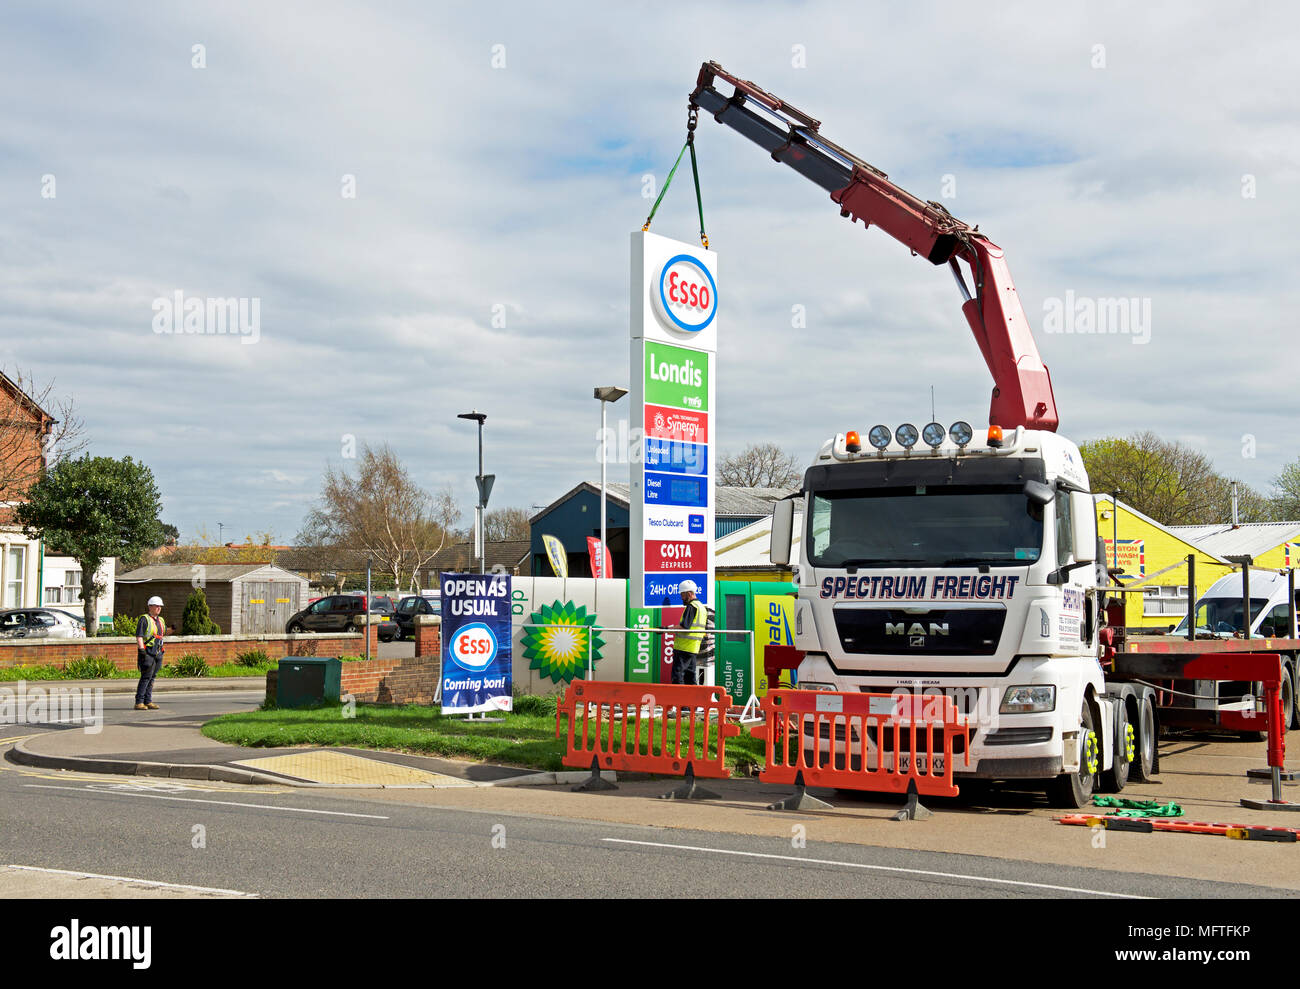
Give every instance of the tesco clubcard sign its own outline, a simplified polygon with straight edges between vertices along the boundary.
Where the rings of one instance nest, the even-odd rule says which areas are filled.
[[[712,274],[700,260],[688,254],[678,254],[668,260],[660,270],[652,298],[658,315],[668,324],[686,333],[698,333],[711,325],[717,313],[717,287]]]

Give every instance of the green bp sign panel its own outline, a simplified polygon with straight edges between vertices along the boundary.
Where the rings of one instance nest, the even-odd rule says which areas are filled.
[[[681,606],[680,583],[689,577],[707,605],[713,583],[714,481],[716,443],[712,421],[716,404],[715,363],[719,306],[716,253],[642,231],[632,235],[630,358],[633,426],[639,428],[641,449],[632,458],[630,485],[629,605],[634,608]]]

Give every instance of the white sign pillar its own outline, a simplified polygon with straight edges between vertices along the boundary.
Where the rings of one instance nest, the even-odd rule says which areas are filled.
[[[716,434],[717,253],[646,232],[635,232],[631,244],[630,370],[633,449],[630,475],[630,606],[635,607],[681,606],[679,582],[690,577],[699,587],[700,600],[713,607]]]

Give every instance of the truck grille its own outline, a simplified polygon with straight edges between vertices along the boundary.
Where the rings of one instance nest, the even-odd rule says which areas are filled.
[[[834,611],[837,632],[844,652],[848,654],[901,655],[992,655],[997,651],[1006,616],[1006,609],[1000,606],[983,608],[916,610],[837,607]]]

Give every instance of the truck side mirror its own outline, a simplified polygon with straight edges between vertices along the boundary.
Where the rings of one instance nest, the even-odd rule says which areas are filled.
[[[1070,492],[1073,551],[1075,561],[1079,563],[1092,563],[1096,561],[1097,542],[1095,501],[1089,492]]]
[[[775,503],[772,523],[769,553],[771,563],[780,566],[787,566],[790,562],[794,505],[792,500],[786,499]]]

